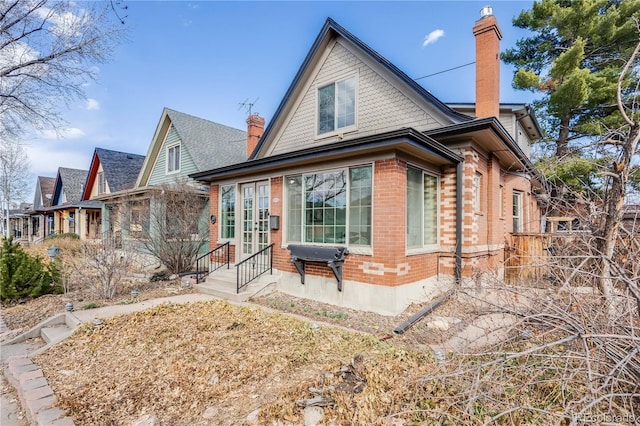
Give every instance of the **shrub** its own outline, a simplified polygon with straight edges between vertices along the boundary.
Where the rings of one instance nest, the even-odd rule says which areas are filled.
[[[45,241],[49,240],[60,239],[72,239],[79,240],[79,235],[75,233],[61,233],[59,234],[52,234],[46,237],[45,236]]]
[[[62,292],[60,273],[53,262],[45,265],[39,257],[32,256],[25,252],[19,244],[14,244],[12,239],[3,239],[2,246],[0,250],[0,301],[4,304],[8,302],[24,298],[34,298],[42,295]]]

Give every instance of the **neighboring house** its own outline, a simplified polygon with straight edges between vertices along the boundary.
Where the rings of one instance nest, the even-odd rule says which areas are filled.
[[[476,47],[476,103],[466,107],[476,118],[453,110],[333,20],[327,20],[256,147],[251,131],[248,143],[252,154],[247,161],[192,174],[192,178],[210,185],[211,213],[219,219],[210,228],[210,248],[229,242],[233,262],[238,262],[273,244],[273,265],[281,274],[276,288],[290,294],[342,306],[396,315],[412,302],[427,300],[458,282],[487,273],[502,274],[505,237],[512,232],[540,232],[540,215],[535,193],[539,182],[527,154],[529,143],[541,133],[533,117],[529,120],[519,117],[522,111],[533,112],[525,105],[500,107],[499,98],[499,42],[501,34],[494,16],[486,13],[475,25]],[[349,249],[342,270],[334,264],[335,273],[326,263],[307,262],[303,285],[289,245],[317,248],[337,247]],[[342,288],[336,284],[342,273]]]
[[[628,204],[623,207],[622,220],[621,224],[628,233],[632,235],[640,235],[640,205],[636,204]]]
[[[31,211],[32,205],[27,203],[21,203],[8,210],[8,215],[9,221],[8,226],[9,236],[13,238],[14,242],[28,242],[30,222],[29,212]]]
[[[149,226],[148,216],[150,212],[156,213],[163,210],[159,204],[157,191],[168,185],[178,184],[186,182],[194,186],[201,185],[188,178],[189,174],[236,163],[247,158],[246,132],[204,119],[170,109],[164,108],[145,157],[132,187],[112,188],[103,194],[92,195],[92,199],[104,202],[102,213],[103,229],[125,244],[136,246],[136,241],[154,231]],[[208,197],[207,188],[201,191],[204,198]],[[203,216],[209,217],[208,210],[203,211]],[[107,174],[110,186],[112,182]]]
[[[100,148],[95,148],[81,197],[82,203],[98,203],[96,207],[86,211],[87,218],[85,230],[87,238],[95,238],[102,237],[103,232],[109,230],[102,227],[102,218],[103,202],[95,200],[95,198],[107,196],[113,193],[121,193],[134,187],[144,161],[145,157],[141,155],[122,152]]]
[[[92,212],[101,209],[101,203],[93,201],[82,201],[82,196],[84,189],[84,185],[87,179],[88,171],[86,170],[59,167],[53,190],[53,194],[51,206],[37,211],[47,216],[46,235],[65,233],[74,233],[79,235],[81,239],[92,238],[97,238],[99,235],[87,233],[90,229],[90,219]]]
[[[52,177],[38,176],[36,180],[36,184],[34,192],[34,199],[32,204],[26,213],[29,217],[26,232],[23,232],[22,238],[26,243],[31,243],[43,240],[45,236],[49,234],[49,228],[53,222],[53,212],[45,213],[45,209],[49,208],[52,204],[54,188],[56,179]]]

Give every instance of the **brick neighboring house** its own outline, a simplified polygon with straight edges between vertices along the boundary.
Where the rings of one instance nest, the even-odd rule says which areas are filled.
[[[116,184],[115,176],[105,175],[110,185],[109,190],[99,195],[96,191],[96,178],[91,179],[91,188],[87,188],[91,195],[91,199],[104,202],[101,216],[103,230],[125,246],[141,248],[141,239],[151,236],[155,229],[149,222],[149,215],[164,210],[157,194],[165,186],[185,182],[196,187],[202,185],[188,178],[188,174],[235,163],[246,158],[246,132],[164,107],[146,154],[131,187],[129,179],[124,185]],[[203,224],[205,232],[209,214],[207,208],[203,213]],[[204,198],[209,198],[207,189],[201,191]],[[99,171],[96,167],[95,172],[97,178]]]
[[[252,153],[245,162],[190,175],[210,185],[211,214],[220,219],[210,227],[210,247],[230,242],[232,261],[238,262],[273,243],[273,266],[281,273],[276,288],[293,295],[347,307],[397,315],[412,302],[430,299],[455,283],[488,272],[501,274],[505,237],[513,231],[540,232],[540,214],[534,194],[537,184],[534,169],[524,150],[540,134],[530,108],[506,106],[502,115],[499,100],[499,42],[501,34],[494,16],[490,14],[475,22],[476,49],[476,104],[466,104],[477,118],[455,111],[429,93],[407,75],[330,18],[325,23],[268,126],[261,133],[262,117],[249,116],[248,148]],[[345,247],[349,250],[342,271],[343,285],[340,291],[333,273],[325,263],[307,263],[304,286],[288,249],[290,244],[312,247]],[[523,110],[530,114],[528,121],[518,116]]]

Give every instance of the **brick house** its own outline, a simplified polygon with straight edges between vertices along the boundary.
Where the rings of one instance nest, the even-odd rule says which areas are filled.
[[[540,136],[533,112],[525,105],[499,105],[499,41],[502,35],[494,17],[489,11],[474,26],[477,50],[476,103],[448,106],[332,19],[326,21],[265,131],[263,118],[256,115],[248,117],[248,161],[189,175],[210,186],[210,245],[212,249],[228,243],[233,264],[269,247],[273,264],[278,273],[277,290],[341,306],[395,315],[412,302],[430,299],[458,282],[486,273],[501,274],[505,237],[509,232],[540,231],[540,215],[534,191],[538,185],[533,167],[526,154],[531,140]],[[326,262],[307,261],[301,274],[292,260],[294,246],[306,248],[347,248],[348,254],[337,272]]]

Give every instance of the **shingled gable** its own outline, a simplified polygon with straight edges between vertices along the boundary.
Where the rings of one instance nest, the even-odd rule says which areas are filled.
[[[34,210],[42,208],[50,207],[52,205],[54,189],[56,181],[56,178],[50,177],[38,176],[37,180],[33,206]]]
[[[116,192],[133,188],[135,184],[143,164],[145,157],[141,155],[128,153],[100,148],[95,148],[82,196],[82,200],[89,200],[91,197],[91,191],[96,182],[97,173],[101,165],[105,178],[105,180],[111,192]]]
[[[246,160],[247,154],[247,138],[246,131],[237,129],[170,109],[164,108],[137,180],[135,185],[136,189],[147,186],[165,142],[166,137],[172,126],[179,136],[182,145],[187,152],[182,155],[188,155],[193,162],[197,171],[201,171],[224,166]]]
[[[275,133],[285,125],[284,123],[299,98],[304,95],[308,80],[313,78],[325,56],[325,52],[334,40],[339,39],[360,59],[367,62],[371,67],[376,67],[379,74],[400,91],[412,97],[413,101],[432,114],[439,127],[472,120],[470,116],[454,111],[409,77],[397,67],[333,20],[328,18],[299,69],[256,148],[250,158],[254,159],[268,155],[269,147],[273,144],[276,137]]]
[[[59,167],[56,179],[53,196],[52,207],[67,203],[75,203],[81,200],[83,191],[83,187],[87,177],[88,171],[84,170]],[[62,202],[61,198],[63,191],[66,197],[66,201]]]

